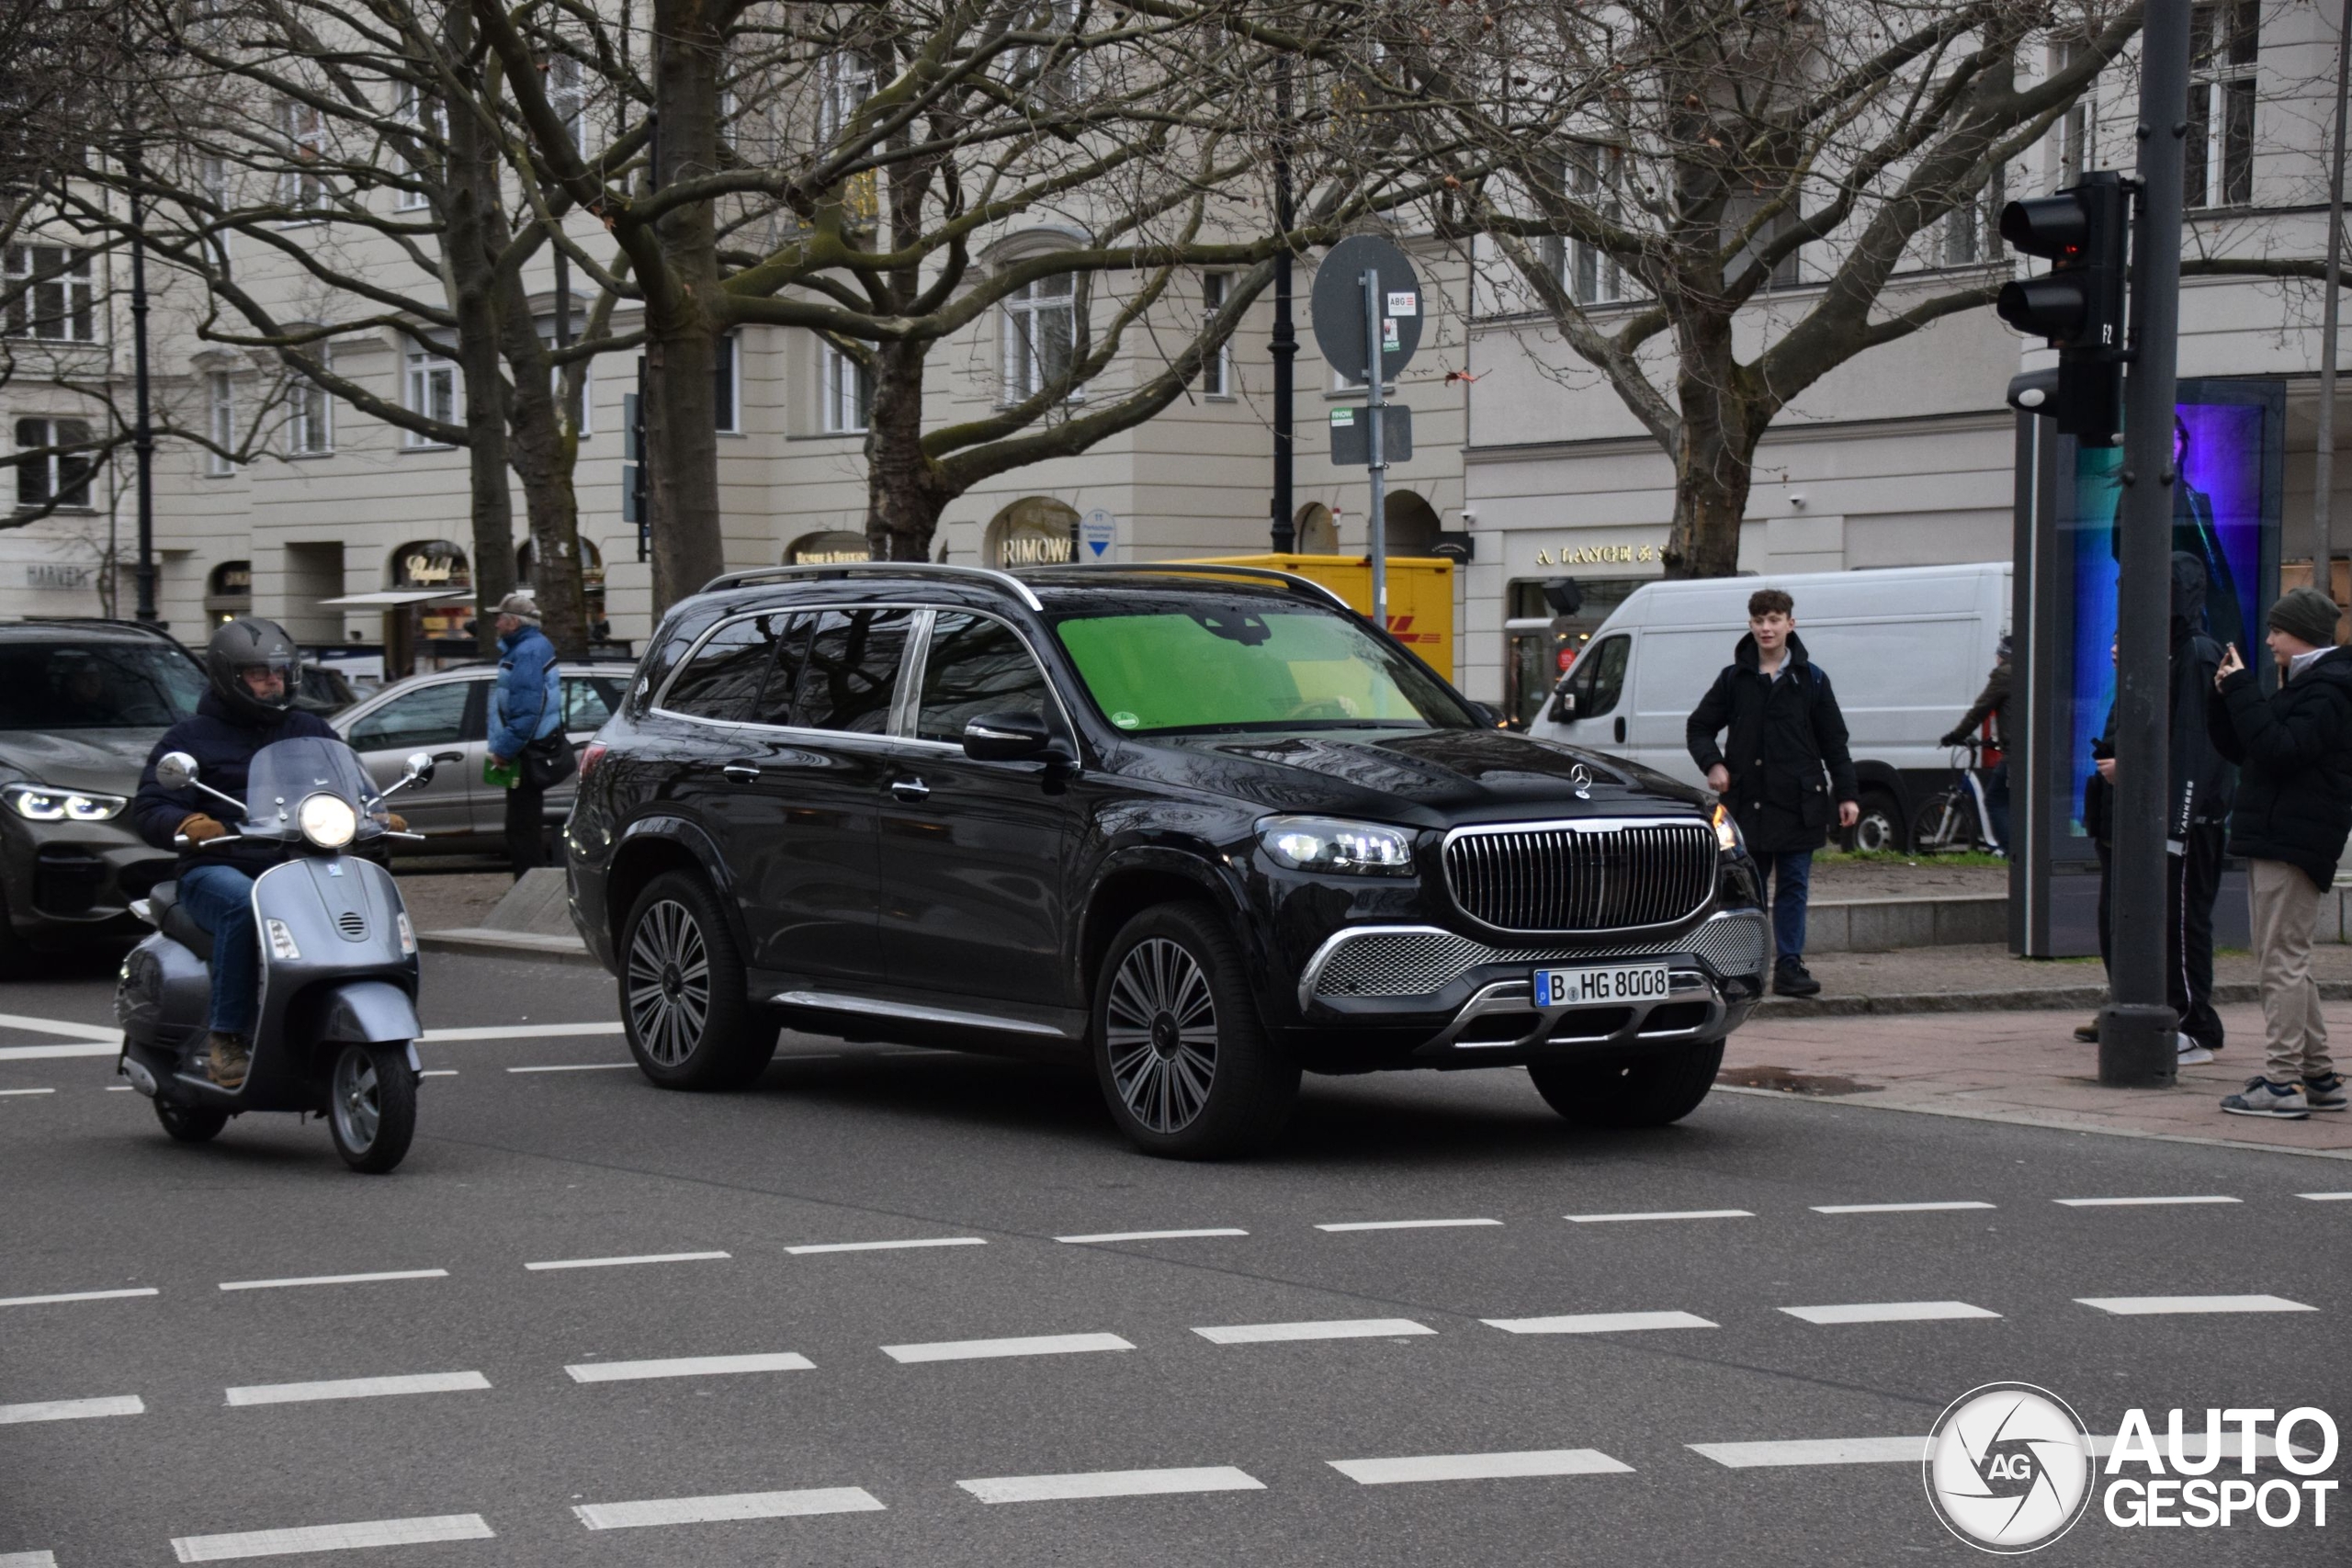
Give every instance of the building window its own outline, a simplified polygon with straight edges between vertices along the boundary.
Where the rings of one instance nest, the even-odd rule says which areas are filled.
[[[580,363],[581,396],[578,423],[574,434],[583,438],[593,434],[593,402],[594,395],[593,363],[592,359]],[[551,394],[561,415],[565,396],[565,378],[570,366],[551,365]],[[554,346],[551,337],[548,343],[551,351]]]
[[[198,172],[199,186],[213,210],[204,216],[207,221],[217,222],[232,209],[235,192],[230,165],[226,158],[219,155],[208,155],[199,160]],[[221,226],[210,235],[210,247],[216,263],[226,265],[231,255],[231,231]]]
[[[1232,360],[1231,339],[1229,334],[1204,361],[1201,374],[1201,392],[1211,399],[1232,397]],[[1204,327],[1224,309],[1229,298],[1231,274],[1213,271],[1204,276]]]
[[[2059,125],[2057,141],[2058,171],[2057,188],[2064,188],[2078,184],[2086,173],[2097,167],[2098,145],[2096,93],[2098,80],[2095,76],[2065,112]],[[2070,40],[2052,49],[2052,74],[2074,66],[2087,51],[2086,43]]]
[[[740,333],[730,332],[718,337],[715,342],[714,368],[715,429],[720,433],[740,434],[741,429],[741,391]]]
[[[429,348],[412,348],[407,355],[407,405],[412,412],[438,422],[454,424],[458,419],[458,372],[453,361]],[[405,432],[405,445],[411,447],[432,447],[447,446],[446,442],[415,431]]]
[[[872,376],[868,366],[828,343],[822,349],[824,430],[831,434],[861,433],[868,428],[872,399]]]
[[[286,140],[288,166],[280,175],[279,199],[282,205],[300,209],[316,208],[325,197],[325,183],[319,167],[325,154],[325,125],[323,114],[314,106],[288,98],[280,103],[280,127]]]
[[[440,99],[423,96],[415,83],[402,82],[398,85],[397,119],[417,144],[422,162],[401,158],[401,172],[412,181],[430,181],[438,171],[441,149],[447,140],[447,114]],[[404,185],[396,191],[396,209],[413,210],[430,207],[431,197],[424,189]]]
[[[1755,264],[1756,256],[1800,221],[1793,209],[1796,199],[1792,196],[1790,205],[1759,228],[1725,267],[1725,282],[1740,279]],[[1762,287],[1768,291],[1799,287],[1804,281],[1801,245],[1776,259]],[[1724,220],[1726,239],[1750,223],[1760,202],[1733,202]]]
[[[2199,5],[2192,11],[2192,63],[2185,152],[2185,207],[2245,206],[2252,201],[2252,165],[2259,20],[2257,0],[2227,0],[2222,4]]]
[[[1007,401],[1018,402],[1032,397],[1070,375],[1075,347],[1075,303],[1074,275],[1065,273],[1034,280],[1015,290],[1003,303],[1003,381]]]
[[[234,473],[236,467],[232,455],[238,446],[233,375],[228,372],[209,372],[206,378],[207,404],[207,434],[210,444],[206,452],[206,473],[213,477],[223,477]]]
[[[95,278],[91,254],[85,251],[61,245],[13,244],[6,247],[6,336],[17,338],[87,343],[96,342]]]
[[[16,443],[19,452],[40,454],[20,458],[17,470],[17,505],[29,509],[54,507],[85,509],[90,506],[90,480],[94,463],[87,450],[57,450],[61,448],[85,447],[91,439],[90,426],[82,421],[30,418],[16,422]]]
[[[587,154],[586,87],[579,60],[561,53],[550,55],[548,65],[547,90],[550,108],[567,129],[574,152],[583,157]]]
[[[290,456],[308,457],[329,455],[333,449],[332,399],[324,388],[298,372],[288,388],[288,451]],[[326,359],[322,354],[320,359],[323,369]]]
[[[1623,298],[1623,276],[1620,262],[1600,247],[1582,240],[1567,239],[1554,242],[1552,255],[1561,286],[1579,307],[1615,303]],[[1577,203],[1612,223],[1621,216],[1617,195],[1620,166],[1615,152],[1582,146],[1570,152],[1563,170],[1566,192]]]
[[[1943,265],[1955,266],[1980,264],[1997,259],[2001,253],[1998,227],[1999,213],[2005,202],[2005,169],[1996,164],[1983,188],[1962,201],[1946,215],[1943,238]]]
[[[819,147],[830,147],[848,127],[875,88],[874,73],[867,61],[852,54],[837,54],[827,61],[818,118],[817,141]]]

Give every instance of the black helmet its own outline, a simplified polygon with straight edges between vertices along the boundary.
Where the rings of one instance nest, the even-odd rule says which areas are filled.
[[[207,666],[211,686],[235,717],[249,723],[274,722],[292,708],[299,679],[300,655],[292,638],[274,622],[242,617],[223,625],[213,635],[208,647]],[[273,697],[259,696],[247,682],[247,672],[258,669],[273,670],[280,679],[279,692]]]

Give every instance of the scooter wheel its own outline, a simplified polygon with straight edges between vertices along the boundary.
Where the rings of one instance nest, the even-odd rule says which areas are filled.
[[[179,1104],[157,1098],[153,1102],[156,1114],[163,1128],[174,1141],[198,1145],[209,1141],[224,1128],[229,1119],[227,1111],[208,1107]]]
[[[368,1174],[387,1173],[399,1165],[408,1150],[414,1132],[417,1080],[408,1065],[404,1044],[344,1044],[334,1061],[330,1076],[328,1122],[336,1150],[353,1170]]]

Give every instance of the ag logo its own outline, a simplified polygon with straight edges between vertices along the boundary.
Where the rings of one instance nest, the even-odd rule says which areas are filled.
[[[2071,1408],[2055,1395],[2031,1384],[2007,1382],[1984,1385],[1960,1397],[1938,1419],[1928,1440],[1922,1475],[1930,1504],[1943,1524],[1966,1543],[2000,1555],[2034,1551],[2060,1538],[2079,1519],[2090,1501],[2095,1463],[2087,1433]]]

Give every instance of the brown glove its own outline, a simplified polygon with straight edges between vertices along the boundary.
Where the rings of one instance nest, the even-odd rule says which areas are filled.
[[[202,842],[223,836],[228,829],[216,819],[208,815],[198,813],[188,816],[178,826],[177,832],[194,842]]]
[[[406,831],[408,828],[407,820],[398,812],[387,812],[384,821],[387,829],[392,831]]]

